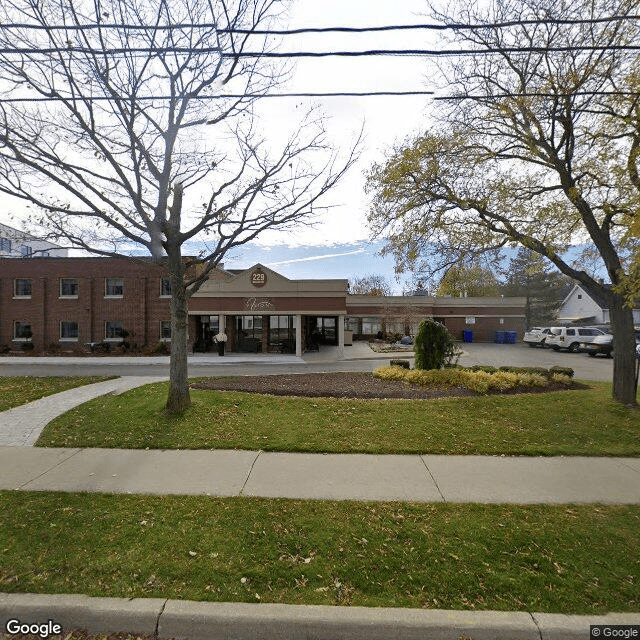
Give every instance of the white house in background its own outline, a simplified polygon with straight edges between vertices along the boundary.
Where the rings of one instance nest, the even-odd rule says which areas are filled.
[[[577,283],[563,301],[558,313],[558,321],[562,324],[580,322],[588,322],[592,324],[610,324],[610,318],[609,309],[606,305],[606,302],[597,296],[588,293]],[[634,325],[640,325],[640,308],[633,308]]]
[[[38,238],[30,234],[0,223],[0,257],[5,258],[56,257],[68,257],[68,250],[50,242]]]

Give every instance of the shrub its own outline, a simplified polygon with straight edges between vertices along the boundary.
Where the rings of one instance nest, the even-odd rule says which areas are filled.
[[[34,350],[35,346],[32,341],[26,341],[21,344],[21,350],[25,352],[30,352]]]
[[[474,365],[468,369],[471,371],[483,371],[487,373],[494,373],[498,371],[497,367],[485,365]],[[501,371],[505,368],[501,367],[500,369]]]
[[[400,367],[406,369],[410,369],[410,364],[409,360],[403,359],[392,359],[390,362],[390,366],[395,366]]]
[[[548,379],[546,375],[541,375],[537,373],[522,373],[517,375],[520,382],[523,386],[530,387],[545,387],[548,383]]]
[[[406,369],[396,366],[392,366],[388,367],[382,367],[375,370],[374,369],[373,376],[383,380],[404,380],[405,378]]]
[[[421,370],[442,369],[446,364],[450,364],[460,354],[455,344],[455,340],[443,324],[431,319],[426,319],[420,323],[417,334],[414,341],[415,363],[415,368]]]
[[[574,371],[571,367],[554,366],[549,369],[551,375],[557,374],[564,375],[572,379],[574,375]]]
[[[152,353],[161,355],[165,354],[165,355],[169,353],[169,349],[167,343],[163,341],[159,341],[154,347],[153,346]]]
[[[551,379],[552,381],[558,383],[566,385],[570,385],[573,379],[569,376],[561,373],[553,373]]]
[[[374,371],[373,375],[378,378],[388,380],[402,380],[409,383],[425,387],[462,387],[483,394],[487,393],[491,390],[505,391],[519,387],[544,387],[549,385],[549,379],[545,376],[535,373],[500,371],[492,373],[478,369],[474,370],[461,368],[457,368],[422,370],[416,369],[410,370],[397,366],[380,368]],[[571,380],[568,376],[554,373],[553,380],[563,384],[570,384]]]

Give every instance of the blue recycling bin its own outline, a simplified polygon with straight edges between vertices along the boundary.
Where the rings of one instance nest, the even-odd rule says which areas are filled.
[[[507,331],[506,334],[506,342],[509,344],[515,344],[517,341],[517,331]]]
[[[473,331],[471,330],[463,330],[463,334],[464,342],[471,343],[473,340]]]
[[[496,337],[495,342],[499,344],[504,344],[506,341],[506,336],[507,332],[505,331],[496,331]]]

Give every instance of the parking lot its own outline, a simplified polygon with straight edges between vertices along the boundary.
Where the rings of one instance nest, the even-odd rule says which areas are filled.
[[[522,343],[510,344],[478,343],[462,343],[463,354],[460,359],[459,363],[465,366],[480,364],[499,366],[521,366],[550,367],[555,365],[568,366],[574,369],[576,378],[591,380],[612,381],[613,363],[612,358],[600,357],[590,357],[583,353],[573,353],[537,347],[532,348]]]

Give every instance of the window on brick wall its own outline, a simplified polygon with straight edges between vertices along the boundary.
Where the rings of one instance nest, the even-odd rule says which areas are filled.
[[[111,277],[113,278],[105,278],[105,297],[122,297],[124,293],[124,282],[123,278]]]
[[[15,321],[14,324],[14,340],[31,340],[33,334],[32,331],[31,325],[29,322]]]
[[[78,298],[78,280],[75,278],[60,278],[60,297],[71,298]]]
[[[161,277],[161,288],[160,293],[161,297],[171,297],[172,294],[170,277]]]
[[[374,335],[378,333],[382,328],[382,323],[380,318],[374,317],[362,317],[362,334],[370,335]]]
[[[171,340],[171,320],[160,321],[160,340]]]
[[[14,296],[22,298],[30,298],[32,294],[32,283],[31,279],[18,278],[14,280]]]
[[[119,341],[123,339],[123,325],[122,321],[105,321],[105,340]]]
[[[79,336],[78,323],[74,321],[60,321],[60,341],[77,341]]]

